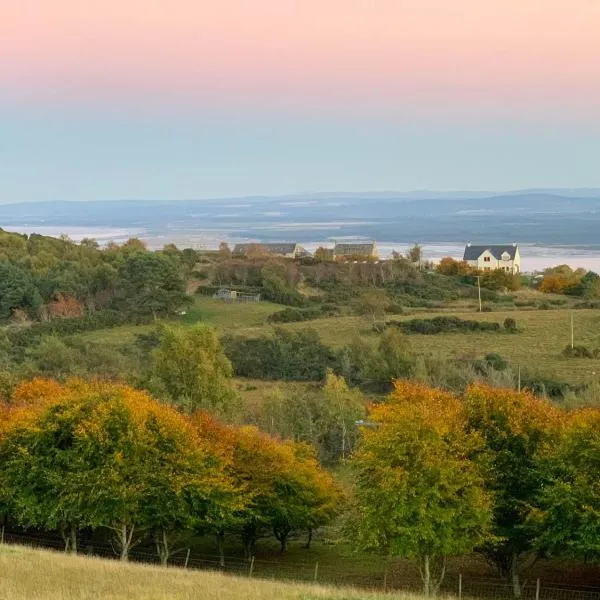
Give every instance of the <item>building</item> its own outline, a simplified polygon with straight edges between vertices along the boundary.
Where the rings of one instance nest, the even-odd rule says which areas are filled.
[[[509,245],[472,245],[470,242],[466,245],[463,260],[472,268],[482,271],[499,269],[514,274],[521,272],[521,259],[518,245],[516,243]]]
[[[235,256],[247,256],[254,251],[258,254],[262,251],[267,254],[295,259],[310,255],[309,252],[297,243],[244,243],[235,245],[232,254]]]
[[[355,259],[362,258],[377,259],[379,258],[377,246],[375,242],[370,242],[366,243],[362,242],[355,242],[353,243],[336,243],[333,251],[334,259],[341,259],[348,258]]]

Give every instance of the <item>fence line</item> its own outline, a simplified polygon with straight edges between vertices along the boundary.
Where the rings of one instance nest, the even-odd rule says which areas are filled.
[[[189,548],[184,548],[172,554],[168,566],[226,573],[234,575],[301,582],[318,582],[322,584],[343,585],[387,592],[398,590],[419,592],[423,589],[420,578],[394,574],[388,563],[384,561],[374,562],[380,569],[381,573],[364,573],[364,561],[347,559],[334,566],[312,561],[292,563],[283,561],[226,556],[223,565],[220,557],[215,555],[193,555]],[[484,598],[498,600],[508,600],[514,597],[512,585],[503,580],[488,578],[466,577],[460,573],[445,578],[439,591],[444,595],[452,595],[462,599]],[[600,600],[600,587],[554,583],[546,583],[538,579],[521,585],[521,600]],[[15,534],[4,532],[3,543],[24,545],[62,550],[65,546],[59,538],[39,535]],[[80,544],[78,554],[117,559],[114,550],[109,544]],[[155,564],[160,563],[156,554],[145,550],[132,549],[129,556],[132,561]]]

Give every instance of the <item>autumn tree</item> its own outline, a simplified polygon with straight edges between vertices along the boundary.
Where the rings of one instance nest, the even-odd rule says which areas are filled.
[[[474,458],[484,471],[485,486],[493,499],[493,532],[496,539],[493,543],[481,545],[481,549],[504,577],[512,584],[514,597],[521,597],[521,574],[530,566],[537,556],[537,529],[531,525],[531,518],[537,513],[542,493],[548,480],[543,467],[542,457],[544,448],[556,439],[562,423],[562,412],[548,402],[525,392],[519,393],[509,389],[499,389],[481,385],[469,387],[464,396],[464,407],[468,430],[483,439],[483,445]]]
[[[62,386],[38,380],[17,390],[0,437],[0,460],[3,465],[0,488],[10,490],[11,505],[16,519],[23,525],[59,530],[65,539],[65,548],[75,552],[79,527],[108,528],[122,560],[127,560],[132,547],[146,534],[152,534],[162,561],[169,560],[171,535],[191,526],[193,520],[204,517],[230,493],[231,484],[210,447],[202,443],[191,424],[173,408],[157,403],[146,394],[121,385],[73,380]]]
[[[249,501],[239,515],[238,530],[241,535],[247,557],[253,555],[258,538],[263,530],[271,530],[280,543],[282,553],[286,548],[290,533],[299,530],[306,531],[326,523],[339,509],[341,494],[331,477],[320,468],[312,450],[308,445],[275,439],[253,427],[243,427],[235,429],[232,472],[235,484],[249,492]]]
[[[469,264],[465,261],[458,261],[450,257],[445,257],[441,259],[436,268],[436,271],[441,274],[449,276],[455,276],[468,274],[470,270]]]
[[[470,552],[488,537],[491,518],[491,504],[479,468],[468,456],[477,450],[480,443],[479,436],[468,432],[460,400],[451,394],[400,380],[386,402],[375,406],[369,413],[354,460],[356,472],[356,535],[361,547],[393,556],[399,555],[417,560],[427,597],[437,592],[444,576],[446,557]]]
[[[153,371],[166,390],[174,404],[190,414],[198,410],[207,410],[232,419],[239,408],[239,400],[232,381],[233,370],[230,362],[225,355],[214,329],[203,325],[197,325],[189,328],[173,327],[165,327],[161,329],[159,344],[153,354]]]

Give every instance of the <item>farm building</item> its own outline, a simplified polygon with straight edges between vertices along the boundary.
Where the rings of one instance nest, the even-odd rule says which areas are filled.
[[[360,242],[356,242],[352,243],[336,243],[333,252],[335,259],[354,258],[361,257],[375,259],[379,258],[376,242],[370,242],[366,243]]]
[[[257,254],[264,253],[287,258],[300,258],[304,256],[308,256],[310,253],[297,243],[244,243],[235,245],[233,251],[233,256],[243,256],[247,257],[253,253]]]

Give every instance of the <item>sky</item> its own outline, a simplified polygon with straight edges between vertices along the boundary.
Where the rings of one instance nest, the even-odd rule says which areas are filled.
[[[530,187],[600,187],[600,0],[171,0],[1,0],[0,5],[0,203],[61,200],[179,199],[333,191],[467,189],[503,190]]]

